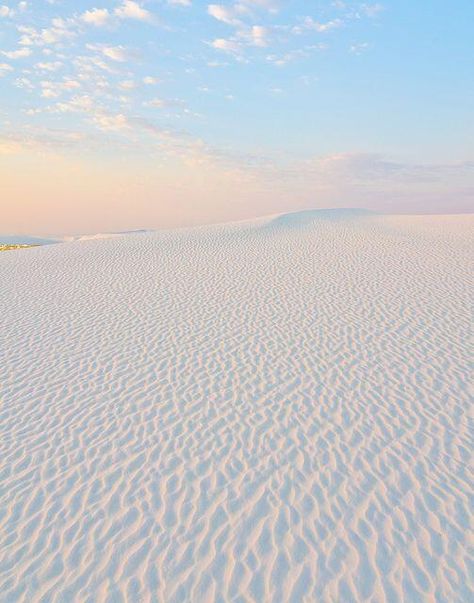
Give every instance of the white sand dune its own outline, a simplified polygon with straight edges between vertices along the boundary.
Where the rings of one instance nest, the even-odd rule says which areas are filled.
[[[11,245],[19,244],[34,245],[45,245],[57,243],[60,241],[54,238],[43,238],[27,235],[4,234],[0,234],[0,244]]]
[[[133,234],[5,253],[0,256],[1,347],[0,352],[0,600],[11,602],[287,602],[467,602],[473,600],[470,525],[472,494],[468,388],[469,380],[472,216],[380,216],[343,210],[294,214],[253,222],[166,232]]]
[[[153,231],[139,230],[134,230],[132,231],[123,231],[99,233],[72,235],[58,235],[47,237],[38,237],[29,235],[5,234],[0,234],[0,244],[16,244],[39,245],[44,245],[69,242],[82,241],[92,239],[114,238],[128,234],[134,234],[150,232]]]
[[[131,230],[129,231],[122,231],[99,233],[88,234],[74,235],[70,235],[62,236],[62,242],[69,242],[91,240],[95,239],[114,238],[128,234],[134,234],[152,232],[154,231],[140,230]]]

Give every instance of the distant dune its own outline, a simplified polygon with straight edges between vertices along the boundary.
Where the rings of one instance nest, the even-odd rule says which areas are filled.
[[[47,238],[43,238],[27,235],[18,235],[6,234],[4,235],[0,234],[0,244],[9,245],[17,245],[21,244],[28,245],[46,245],[56,243],[58,242],[58,239]]]
[[[96,239],[113,238],[121,236],[128,234],[136,234],[148,232],[152,232],[145,230],[131,230],[129,231],[121,231],[100,233],[64,236],[62,239],[65,242],[82,241]]]
[[[20,244],[31,245],[47,245],[57,243],[70,242],[94,239],[112,238],[129,234],[136,234],[140,233],[151,232],[146,230],[130,230],[126,231],[99,233],[72,235],[66,235],[47,237],[43,237],[43,238],[30,235],[6,234],[0,234],[0,244],[9,245],[16,245]]]
[[[468,423],[472,283],[471,274],[473,216],[383,216],[350,209],[290,214],[252,222],[88,240],[0,254],[0,401],[0,600],[11,602],[293,602],[428,602],[464,603],[474,599],[469,552],[472,432]]]

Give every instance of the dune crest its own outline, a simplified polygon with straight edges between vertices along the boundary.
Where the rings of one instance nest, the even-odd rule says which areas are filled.
[[[336,222],[345,221],[353,221],[359,219],[368,218],[378,214],[372,211],[358,208],[335,208],[333,209],[327,209],[305,210],[281,214],[273,218],[270,222],[273,226],[284,226],[289,227],[308,226],[317,221],[332,221]]]
[[[11,602],[132,601],[177,603],[238,602],[466,602],[474,596],[468,568],[470,479],[469,382],[472,217],[380,216],[353,210],[289,214],[253,224],[134,234],[6,253],[0,256],[1,345],[0,349],[0,600]]]

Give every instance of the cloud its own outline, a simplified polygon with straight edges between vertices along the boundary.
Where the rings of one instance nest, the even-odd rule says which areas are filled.
[[[52,72],[56,71],[62,67],[63,65],[64,64],[60,61],[55,61],[51,62],[39,62],[35,64],[35,68],[40,70]]]
[[[241,52],[242,48],[241,44],[235,41],[230,39],[219,38],[211,42],[211,46],[215,49],[234,54],[237,54]]]
[[[233,6],[226,6],[214,4],[209,4],[207,10],[208,14],[213,17],[217,20],[230,25],[237,26],[241,24],[240,16],[248,10],[241,4],[237,4]]]
[[[28,48],[23,48],[13,51],[2,51],[2,54],[8,58],[16,60],[16,59],[25,58],[31,55],[32,51]]]
[[[148,107],[161,109],[166,108],[183,108],[187,105],[183,100],[174,98],[175,99],[171,99],[155,98],[150,100],[143,103],[144,106]]]
[[[106,8],[100,9],[94,8],[89,10],[82,14],[80,18],[84,23],[92,25],[96,27],[101,27],[109,25],[112,19],[112,16]]]
[[[114,61],[120,62],[124,62],[128,60],[130,56],[129,52],[123,46],[109,47],[106,46],[101,49],[102,54],[106,57]]]
[[[137,86],[135,81],[133,80],[124,80],[118,83],[118,85],[120,89],[125,90],[132,90],[136,88]]]
[[[270,29],[266,27],[258,25],[256,25],[249,27],[243,27],[237,30],[235,36],[228,38],[217,38],[210,43],[210,46],[217,50],[219,50],[236,56],[242,54],[245,47],[257,47],[262,48],[267,47],[270,41]]]
[[[121,19],[132,19],[142,21],[152,21],[152,15],[149,11],[145,9],[138,3],[132,0],[123,0],[122,5],[114,10],[115,15],[116,15]]]
[[[93,111],[95,107],[94,99],[89,95],[83,95],[81,96],[75,96],[70,100],[66,102],[57,103],[54,107],[54,112],[64,113],[89,112]]]
[[[323,23],[316,21],[310,16],[306,16],[303,20],[301,24],[293,27],[292,29],[292,33],[299,35],[307,31],[315,31],[319,33],[326,33],[332,30],[342,27],[344,23],[341,19],[337,18]]]
[[[103,27],[111,25],[117,18],[123,20],[128,19],[148,22],[152,21],[152,16],[151,12],[142,7],[139,3],[132,0],[122,0],[121,5],[115,8],[112,14],[107,8],[93,8],[85,12],[80,16],[80,20],[84,23],[98,27]]]
[[[170,83],[178,80],[182,65],[191,82],[186,90],[190,97],[197,90],[205,90],[205,79],[199,68],[224,66],[236,61],[249,63],[253,59],[260,60],[260,72],[271,76],[264,85],[265,91],[275,95],[285,92],[285,100],[290,98],[290,85],[275,78],[271,65],[281,66],[313,55],[313,51],[327,47],[322,44],[307,45],[291,34],[326,33],[379,12],[378,4],[361,4],[364,0],[353,0],[353,9],[336,7],[331,0],[322,3],[335,12],[323,19],[320,15],[325,13],[308,10],[300,20],[294,12],[291,21],[286,22],[289,11],[285,11],[276,21],[272,15],[289,3],[270,0],[216,0],[208,4],[186,0],[160,0],[161,6],[188,7],[193,6],[193,10],[167,10],[169,39],[179,30],[183,40],[190,38],[192,43],[177,53],[172,52],[182,41],[168,43],[168,37],[158,40],[146,23],[153,21],[152,6],[160,3],[146,0],[115,0],[95,6],[91,0],[86,7],[74,13],[74,3],[55,2],[53,11],[60,17],[44,21],[46,12],[26,16],[16,24],[21,44],[12,50],[0,52],[0,75],[9,74],[13,69],[9,63],[35,53],[18,77],[3,79],[3,85],[11,83],[20,88],[26,105],[23,114],[55,113],[59,122],[62,113],[90,133],[91,125],[103,132],[116,132],[138,147],[152,133],[158,133],[161,141],[164,129],[139,115],[154,115],[171,129],[186,112],[190,116],[191,111],[183,100],[164,98],[152,87],[161,81],[154,73],[162,75]],[[213,85],[213,95],[222,100],[240,96],[232,81]],[[199,16],[206,18],[206,26],[211,32],[206,42],[208,49],[200,53],[198,44],[203,42]],[[206,153],[229,163],[235,160],[232,153],[207,149]],[[15,18],[20,19],[20,7],[15,0]],[[136,45],[139,55],[126,45],[127,41]],[[51,101],[34,103],[35,95]],[[213,107],[209,105],[207,117],[211,124]],[[134,21],[133,33],[126,25],[130,19]],[[132,60],[143,57],[143,64],[138,65]],[[19,125],[29,127],[35,122],[31,121]],[[272,164],[265,156],[261,163]],[[343,164],[334,162],[331,169]],[[184,27],[173,29],[176,23]],[[361,50],[354,45],[353,52]]]
[[[7,73],[13,71],[13,67],[10,65],[6,63],[0,63],[0,77],[4,77]]]
[[[128,119],[124,114],[106,115],[107,114],[102,115],[98,114],[93,116],[92,121],[100,130],[107,131],[120,131],[126,129],[130,129],[130,125]]]
[[[355,184],[362,183],[369,185],[378,181],[406,183],[412,182],[430,182],[441,181],[451,175],[457,175],[473,173],[474,163],[469,161],[463,162],[440,164],[423,164],[392,159],[376,153],[340,153],[331,155],[307,159],[297,164],[300,174],[312,174],[320,177],[324,176],[328,180]]]
[[[227,38],[216,38],[210,45],[214,48],[234,55],[241,61],[243,61],[243,52],[246,47],[256,47],[263,48],[268,46],[271,38],[271,34],[279,29],[284,30],[285,26],[272,26],[264,24],[257,24],[251,23],[255,16],[254,11],[258,9],[266,12],[275,10],[277,5],[275,2],[264,0],[241,0],[231,5],[215,4],[209,4],[207,8],[208,14],[215,19],[232,27],[235,29],[233,35]]]
[[[265,47],[268,45],[269,41],[270,32],[268,28],[263,26],[255,25],[247,29],[242,30],[238,32],[238,36],[246,41],[246,44],[259,47]]]
[[[46,80],[39,82],[42,90],[41,95],[44,98],[55,98],[59,96],[62,92],[66,92],[76,90],[82,86],[78,81],[71,79],[65,79],[62,81],[52,81]]]
[[[77,26],[77,20],[72,18],[68,19],[56,18],[51,21],[51,27],[38,30],[32,27],[22,25],[18,26],[18,31],[22,34],[18,44],[25,46],[38,46],[51,45],[68,40],[72,40],[77,34],[76,30]]]
[[[9,17],[13,17],[15,13],[15,11],[9,7],[5,5],[1,5],[3,6],[0,6],[0,17],[4,17],[5,18]]]
[[[105,57],[115,62],[126,62],[136,57],[136,54],[128,49],[121,45],[117,46],[111,46],[96,44],[88,44],[86,47],[91,50],[98,51]]]

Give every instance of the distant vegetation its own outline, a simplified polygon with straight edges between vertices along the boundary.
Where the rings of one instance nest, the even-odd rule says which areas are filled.
[[[16,249],[20,249],[34,247],[38,246],[40,245],[34,244],[1,244],[0,242],[0,251],[6,251]]]

